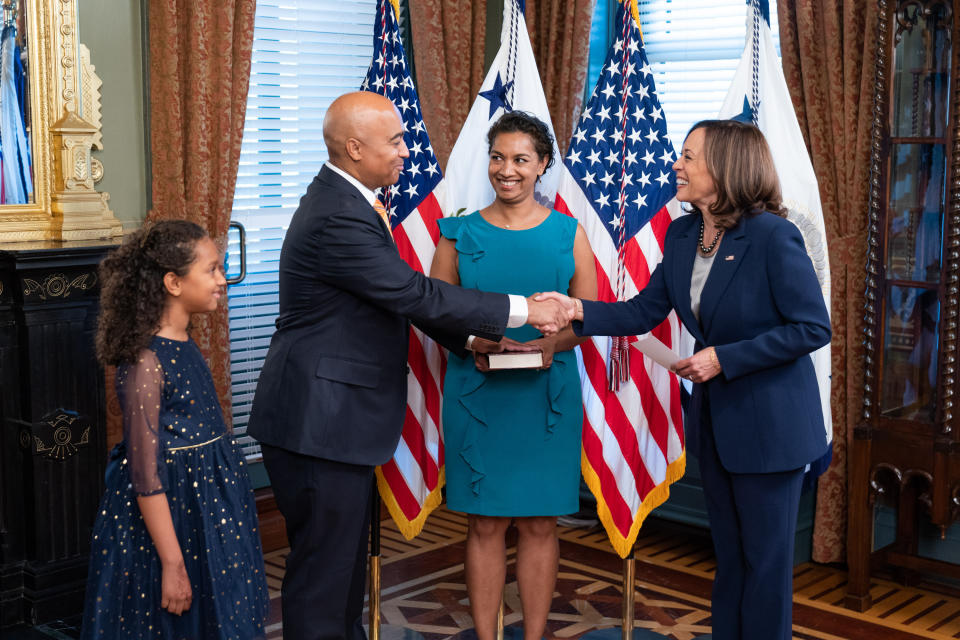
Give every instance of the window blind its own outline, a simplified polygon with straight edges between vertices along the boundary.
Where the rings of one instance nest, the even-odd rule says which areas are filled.
[[[716,117],[731,83],[746,42],[746,19],[748,7],[744,0],[639,0],[638,5],[646,55],[653,71],[657,92],[668,122],[668,136],[678,150],[688,130],[696,121]],[[770,0],[771,30],[778,57],[780,53],[776,0]]]
[[[359,89],[372,57],[372,30],[377,0],[258,0],[256,10],[251,76],[232,218],[245,226],[247,276],[242,282],[228,287],[229,318],[234,432],[248,457],[259,455],[259,445],[245,433],[257,380],[273,331],[278,309],[278,262],[285,231],[302,195],[328,155],[322,137],[322,120],[331,101],[345,92]],[[228,245],[228,275],[239,267],[239,238],[232,233]]]

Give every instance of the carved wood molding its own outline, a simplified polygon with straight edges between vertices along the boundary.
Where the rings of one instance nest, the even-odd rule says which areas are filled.
[[[947,198],[944,225],[943,260],[947,270],[945,293],[941,311],[944,324],[938,394],[941,399],[940,429],[941,435],[950,435],[954,431],[957,382],[958,324],[960,316],[960,92],[951,88],[953,138],[949,146],[950,167],[947,176],[946,194]],[[960,75],[960,43],[957,38],[958,28],[953,25],[951,74],[954,80]]]
[[[865,366],[862,418],[868,431],[880,409],[873,404],[877,401],[878,367],[878,356],[880,349],[880,332],[883,296],[880,285],[884,275],[884,264],[882,252],[882,231],[881,226],[882,146],[881,142],[885,128],[887,89],[887,58],[889,54],[889,41],[888,30],[889,8],[886,0],[878,0],[877,42],[874,57],[875,68],[871,130],[871,149],[869,171],[868,223],[864,330]]]

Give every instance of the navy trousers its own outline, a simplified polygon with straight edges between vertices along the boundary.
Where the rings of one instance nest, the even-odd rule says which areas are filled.
[[[366,582],[371,493],[375,468],[321,459],[262,444],[263,457],[278,507],[285,519],[290,549],[282,586],[283,637],[287,640],[367,640],[361,621]]]
[[[700,423],[700,469],[717,563],[717,568],[712,591],[712,637],[716,640],[790,640],[792,636],[792,583],[795,533],[804,468],[777,473],[739,474],[726,471],[718,456],[712,428],[708,418]]]

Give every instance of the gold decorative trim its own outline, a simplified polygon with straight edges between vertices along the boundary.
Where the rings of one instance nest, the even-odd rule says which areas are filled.
[[[103,164],[90,156],[93,149],[103,150],[100,90],[102,83],[90,61],[90,51],[79,43],[77,28],[78,0],[39,0],[24,3],[27,58],[30,62],[28,76],[30,84],[31,143],[34,177],[34,202],[22,205],[0,205],[0,242],[20,242],[40,240],[74,240],[103,239],[122,236],[122,226],[108,206],[109,195],[96,190],[95,185],[103,176]]]
[[[95,67],[91,64],[89,48],[80,43],[79,48],[81,95],[81,112],[85,120],[95,127],[96,131],[93,137],[93,147],[99,150],[103,150],[102,137],[101,92],[102,80],[95,74]],[[95,177],[95,182],[100,179]]]
[[[85,273],[75,277],[70,281],[64,273],[54,273],[48,275],[40,282],[30,278],[23,278],[23,292],[25,297],[31,296],[35,294],[42,300],[58,297],[68,298],[73,290],[85,291],[94,287],[98,281],[95,273]]]
[[[91,427],[82,421],[75,427],[74,423],[81,419],[78,415],[61,411],[53,415],[49,419],[45,418],[33,427],[34,432],[30,434],[26,428],[20,432],[20,443],[23,448],[31,448],[33,453],[52,460],[65,461],[77,453],[78,447],[89,444]],[[52,441],[47,442],[36,432],[38,425],[46,436],[48,432]],[[76,440],[75,428],[84,427]],[[48,426],[50,431],[45,431]]]

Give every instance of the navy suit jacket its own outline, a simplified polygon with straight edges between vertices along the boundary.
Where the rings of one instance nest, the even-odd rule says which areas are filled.
[[[279,269],[279,317],[258,382],[247,432],[263,443],[310,456],[354,464],[373,465],[386,463],[394,454],[402,429],[407,393],[407,361],[410,320],[443,345],[461,352],[468,333],[495,340],[501,338],[509,316],[509,301],[506,295],[467,290],[433,279],[413,270],[401,259],[383,221],[355,187],[325,166],[309,187],[291,221],[282,247]]]
[[[700,426],[710,418],[721,463],[728,471],[736,473],[778,472],[799,468],[825,454],[827,447],[818,386],[810,353],[831,341],[831,326],[817,278],[798,229],[790,221],[766,212],[752,217],[745,217],[723,236],[702,293],[699,323],[691,310],[690,287],[701,218],[699,214],[686,215],[672,222],[666,233],[663,262],[656,268],[645,288],[631,300],[618,303],[583,302],[583,322],[573,324],[580,335],[636,335],[646,333],[664,320],[672,308],[696,341],[696,351],[712,345],[722,366],[722,373],[703,384],[695,384],[685,421],[687,445],[696,456]],[[709,416],[699,415],[708,406]]]

